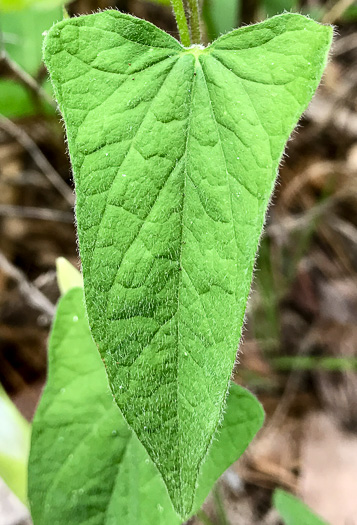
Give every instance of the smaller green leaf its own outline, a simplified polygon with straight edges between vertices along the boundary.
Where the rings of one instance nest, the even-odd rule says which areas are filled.
[[[49,344],[49,375],[45,391],[34,419],[29,471],[29,497],[35,525],[90,525],[115,525],[122,522],[128,525],[178,525],[182,522],[173,509],[162,478],[142,445],[128,427],[110,393],[105,370],[91,336],[84,308],[83,289],[73,288],[62,297],[59,304]],[[263,423],[263,410],[254,396],[244,389],[232,384],[222,427],[210,450],[208,457],[201,469],[194,510],[199,508],[217,479],[244,451]]]
[[[79,287],[83,288],[83,281],[81,273],[66,259],[63,257],[59,257],[56,261],[56,266],[57,278],[58,286],[62,295],[63,295],[72,288]]]
[[[243,454],[259,429],[262,427],[264,420],[264,410],[253,394],[232,382],[227,403],[226,410],[222,424],[207,456],[205,461],[201,467],[195,501],[194,509],[198,509],[204,501],[216,480]]]
[[[30,426],[6,394],[2,386],[0,384],[0,419],[1,423],[0,428],[0,476],[16,496],[25,504],[27,504],[27,466],[30,442]]]
[[[276,489],[273,496],[273,502],[276,509],[284,521],[285,525],[328,525],[327,522],[322,519],[312,512],[310,508],[305,505],[304,503],[294,496],[280,489]]]

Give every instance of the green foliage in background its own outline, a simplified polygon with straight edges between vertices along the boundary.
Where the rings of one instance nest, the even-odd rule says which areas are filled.
[[[0,11],[7,12],[18,11],[25,10],[29,8],[33,8],[37,9],[39,14],[41,11],[51,10],[62,5],[67,2],[64,0],[0,0]]]
[[[279,164],[287,140],[320,81],[332,37],[332,29],[296,14],[287,14],[228,33],[208,47],[183,48],[175,39],[147,22],[113,11],[63,21],[52,28],[45,41],[45,58],[65,122],[76,185],[77,201],[76,211],[87,308],[92,334],[100,350],[117,404],[162,475],[175,508],[183,518],[192,512],[200,469],[224,409],[229,380],[239,342],[256,250]]]
[[[144,449],[121,415],[109,389],[104,367],[90,333],[83,302],[83,289],[74,288],[67,291],[58,306],[49,345],[49,368],[47,384],[34,420],[30,463],[29,494],[33,520],[36,525],[90,524],[97,525],[125,523],[129,525],[179,525],[181,521],[172,508],[163,480]],[[263,410],[254,396],[242,388],[232,384],[222,427],[210,450],[207,460],[201,467],[195,509],[199,508],[216,480],[244,451],[263,422]]]
[[[305,356],[282,356],[271,359],[275,368],[279,370],[304,370],[308,371],[313,370],[336,371],[340,371],[344,372],[349,370],[353,371],[357,371],[357,359],[352,357],[327,357]]]
[[[262,0],[262,6],[267,16],[273,16],[281,13],[285,11],[289,11],[293,10],[297,8],[299,3],[297,0]]]
[[[171,1],[169,0],[145,0],[148,2],[164,5],[169,6],[171,5]]]
[[[357,5],[353,5],[349,7],[348,7],[344,13],[343,18],[344,20],[354,22],[357,20]]]
[[[280,489],[274,491],[273,501],[274,505],[282,518],[285,525],[328,525],[326,521],[323,520],[311,511],[304,503],[294,496]]]
[[[226,33],[237,27],[238,27],[239,15],[241,0],[204,0],[202,8],[202,12],[205,23],[206,24],[207,34],[209,41],[213,41],[221,35]]]
[[[27,504],[27,463],[30,445],[30,438],[31,428],[29,424],[23,417],[8,397],[0,384],[0,476],[16,496],[25,504]]]
[[[8,55],[19,67],[32,76],[37,74],[42,62],[42,49],[43,33],[55,23],[63,18],[62,7],[48,7],[52,3],[48,1],[46,10],[35,7],[31,7],[21,11],[0,12],[0,28],[2,43]],[[34,113],[38,110],[29,91],[22,85],[15,81],[2,78],[0,82],[0,113],[8,117],[26,116]],[[16,2],[9,2],[7,6],[15,6]],[[0,9],[6,5],[0,2]]]

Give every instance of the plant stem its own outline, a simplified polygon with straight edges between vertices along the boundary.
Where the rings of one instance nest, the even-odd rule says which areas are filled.
[[[217,516],[221,525],[230,525],[225,511],[224,505],[221,494],[219,483],[218,484],[217,482],[212,491],[214,500],[216,507]]]
[[[188,3],[190,11],[190,23],[192,43],[196,44],[200,44],[201,42],[200,18],[199,13],[199,4],[198,0],[188,0]]]
[[[183,4],[182,0],[171,0],[171,4],[174,12],[178,29],[180,35],[181,43],[186,47],[190,47],[191,43],[190,34],[185,13]]]

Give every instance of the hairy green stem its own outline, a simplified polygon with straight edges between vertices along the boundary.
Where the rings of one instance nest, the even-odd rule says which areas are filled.
[[[171,0],[171,4],[174,12],[178,29],[180,35],[181,43],[186,47],[190,47],[191,43],[190,34],[188,26],[184,8],[182,0]]]
[[[190,23],[191,35],[192,43],[196,44],[200,44],[201,42],[200,16],[199,13],[199,4],[198,0],[188,0],[188,2],[190,13]]]
[[[219,520],[220,525],[230,525],[225,510],[224,503],[222,497],[220,488],[219,483],[218,484],[217,482],[212,491],[214,500],[215,503],[217,516]]]

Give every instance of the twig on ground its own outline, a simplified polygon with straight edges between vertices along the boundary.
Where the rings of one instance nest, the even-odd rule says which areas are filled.
[[[65,199],[71,207],[74,205],[74,197],[72,191],[53,167],[30,136],[21,128],[5,117],[0,114],[0,128],[15,139],[30,155],[38,167],[50,182]]]
[[[46,103],[50,105],[55,109],[57,107],[55,102],[51,96],[37,83],[35,79],[24,70],[15,62],[11,60],[6,51],[2,50],[0,53],[0,70],[1,76],[6,77],[12,77],[20,83],[38,98],[43,99]]]
[[[304,213],[298,215],[293,217],[289,216],[285,217],[278,222],[268,226],[265,233],[270,237],[286,237],[294,231],[305,228],[313,221],[319,220],[324,213],[331,210],[336,203],[335,199],[331,198],[315,206]]]
[[[24,273],[9,261],[1,251],[0,253],[0,269],[14,280],[18,284],[19,290],[30,305],[31,305],[35,308],[51,318],[54,316],[55,311],[55,307],[52,303],[38,288],[28,281]]]
[[[58,210],[36,207],[0,204],[0,216],[7,217],[13,217],[57,222],[68,223],[73,223],[74,219],[73,214],[70,212]]]
[[[357,48],[357,35],[355,32],[353,33],[340,38],[334,43],[333,52],[334,57],[341,55]]]
[[[355,0],[338,0],[337,2],[333,2],[333,4],[330,10],[326,13],[325,14],[322,19],[322,23],[327,23],[332,24],[336,22],[343,14],[348,8],[354,4]]]

